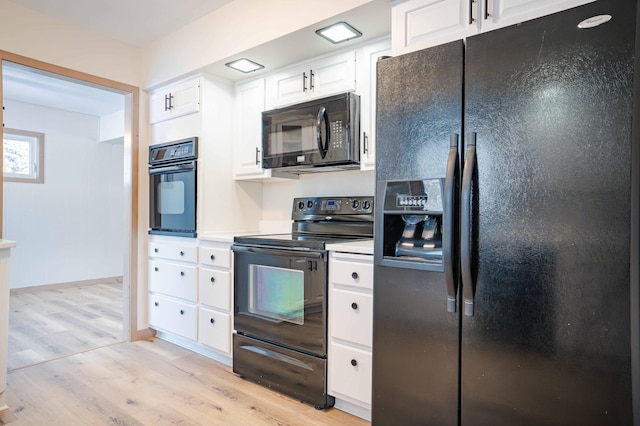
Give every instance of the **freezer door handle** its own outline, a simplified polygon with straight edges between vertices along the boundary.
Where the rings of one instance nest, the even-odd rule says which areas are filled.
[[[476,164],[476,132],[469,132],[466,138],[466,153],[462,181],[461,232],[461,269],[463,290],[464,308],[464,316],[474,316],[474,299],[475,287],[473,281],[471,263],[471,252],[472,244],[471,239],[472,187]]]
[[[445,279],[447,295],[447,311],[452,313],[456,312],[457,298],[457,282],[455,274],[454,253],[455,222],[457,182],[459,174],[458,169],[458,146],[459,134],[451,134],[449,144],[450,145],[445,178],[444,201],[445,210],[443,220],[443,239],[442,244],[443,250]]]

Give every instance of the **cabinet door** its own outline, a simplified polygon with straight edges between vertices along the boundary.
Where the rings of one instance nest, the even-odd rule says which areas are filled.
[[[235,154],[234,175],[236,180],[268,177],[268,173],[262,169],[261,162],[262,130],[262,114],[265,104],[265,83],[264,78],[241,84],[236,87],[235,98],[236,115],[235,134]]]
[[[159,90],[150,96],[150,122],[151,124],[200,111],[200,79],[194,79],[176,84]]]
[[[324,58],[313,62],[312,67],[309,71],[309,84],[310,96],[314,98],[323,97],[339,93],[355,91],[356,87],[356,75],[355,60],[356,56],[354,51],[349,51],[344,53]]]
[[[329,316],[331,323],[331,337],[345,341],[362,345],[370,348],[372,343],[373,301],[373,295],[334,288],[332,288],[330,295],[330,303]]]
[[[344,345],[333,343],[330,348],[328,375],[329,392],[344,395],[367,404],[371,404],[372,376],[372,357],[371,352]]]
[[[200,308],[199,313],[199,341],[204,344],[227,354],[231,352],[231,340],[232,336],[231,315],[217,312],[204,308]]]
[[[228,271],[217,270],[208,268],[200,268],[199,273],[199,302],[225,311],[231,311],[231,296],[232,290],[231,273]]]
[[[487,13],[480,12],[481,28],[483,32],[529,20],[595,1],[596,0],[483,0]]]
[[[392,50],[394,56],[464,38],[479,33],[479,22],[476,18],[477,13],[476,6],[481,0],[473,2],[466,0],[409,0],[402,3],[397,4],[392,7]]]
[[[193,305],[179,302],[160,296],[151,294],[149,298],[149,324],[155,328],[177,334],[184,337],[195,341],[197,337],[197,308]]]
[[[377,63],[379,57],[391,55],[391,42],[388,38],[384,40],[367,46],[358,51],[357,66],[357,92],[360,96],[361,100],[361,117],[360,121],[361,131],[360,157],[361,161],[361,170],[371,170],[375,169],[375,154],[376,110]]]
[[[266,77],[266,86],[265,90],[266,98],[266,108],[267,110],[290,104],[301,102],[308,99],[309,83],[309,68],[306,66],[300,66]]]

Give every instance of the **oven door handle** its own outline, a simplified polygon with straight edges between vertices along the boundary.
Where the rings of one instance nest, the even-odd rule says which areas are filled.
[[[273,248],[251,247],[244,246],[232,245],[231,249],[235,252],[240,252],[256,254],[261,254],[281,256],[292,257],[300,258],[299,257],[318,259],[324,258],[324,251],[305,251],[298,249],[294,250],[290,250]]]
[[[170,172],[190,171],[195,169],[195,164],[192,162],[186,163],[169,166],[164,167],[150,168],[148,173],[151,175]]]

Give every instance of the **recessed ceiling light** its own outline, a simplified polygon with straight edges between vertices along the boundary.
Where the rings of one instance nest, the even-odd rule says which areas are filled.
[[[335,44],[336,44],[352,39],[362,36],[362,33],[357,30],[347,23],[342,21],[316,31],[317,34]]]
[[[264,68],[264,66],[255,62],[249,60],[245,58],[243,58],[224,64],[227,66],[242,72],[247,73],[252,72]]]

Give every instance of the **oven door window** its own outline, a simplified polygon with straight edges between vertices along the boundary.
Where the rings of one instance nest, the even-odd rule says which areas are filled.
[[[253,264],[250,267],[249,285],[250,289],[249,312],[275,322],[280,322],[284,321],[299,325],[304,325],[304,271]]]
[[[166,233],[179,235],[194,234],[196,230],[196,170],[195,165],[185,165],[165,167],[157,169],[150,169],[150,233]]]

